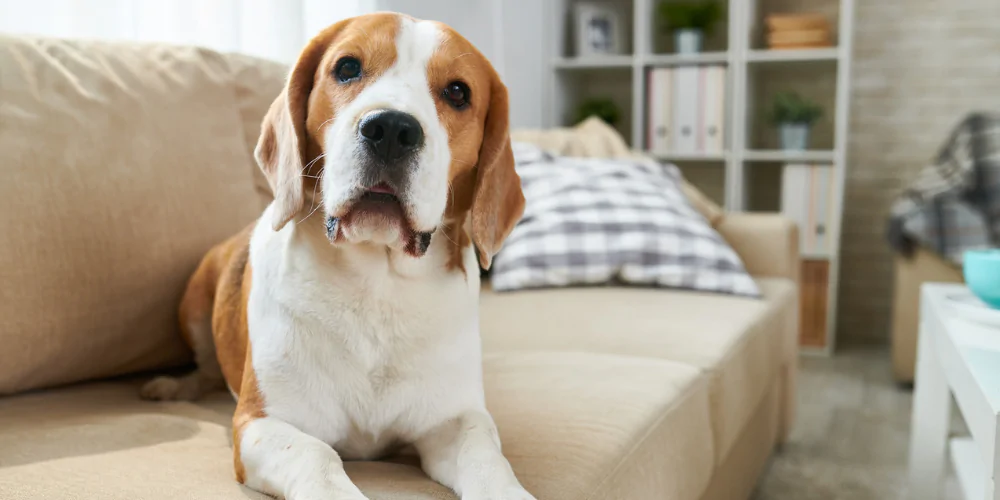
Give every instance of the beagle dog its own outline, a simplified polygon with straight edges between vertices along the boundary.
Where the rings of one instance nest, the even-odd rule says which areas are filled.
[[[467,500],[533,500],[516,478],[502,452],[497,430],[484,402],[478,311],[480,266],[486,268],[523,212],[524,202],[509,140],[507,91],[492,66],[477,49],[450,27],[390,12],[347,19],[322,31],[306,45],[263,123],[255,154],[275,197],[256,223],[209,251],[191,278],[179,308],[182,335],[195,354],[198,369],[179,378],[159,377],[141,388],[142,397],[155,400],[195,399],[208,391],[228,387],[238,401],[233,420],[234,467],[237,480],[256,490],[294,500],[354,500],[366,498],[345,473],[342,460],[375,459],[412,444],[427,474]]]

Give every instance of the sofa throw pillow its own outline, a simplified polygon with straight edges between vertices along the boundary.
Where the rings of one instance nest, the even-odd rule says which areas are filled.
[[[524,215],[494,260],[491,278],[493,290],[504,291],[530,288],[584,285],[617,284],[644,285],[755,297],[759,297],[759,290],[736,253],[687,200],[681,188],[683,180],[678,167],[641,159],[610,159],[557,157],[531,145],[514,142],[515,157],[526,200]]]

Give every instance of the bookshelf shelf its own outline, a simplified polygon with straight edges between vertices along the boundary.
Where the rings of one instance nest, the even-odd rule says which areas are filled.
[[[705,52],[691,55],[667,54],[660,54],[645,56],[644,61],[645,65],[650,66],[675,66],[724,63],[728,62],[729,52]]]
[[[646,153],[655,158],[664,161],[687,162],[725,162],[730,156],[728,152],[718,153],[709,153],[705,154],[699,153],[660,153],[648,151]]]
[[[835,47],[831,48],[805,49],[769,50],[752,50],[747,53],[747,61],[753,63],[805,62],[837,61],[839,57],[839,50]]]
[[[799,257],[803,260],[807,260],[820,261],[829,260],[833,258],[832,254],[825,252],[802,252]]]
[[[600,69],[604,68],[621,69],[631,68],[635,61],[633,57],[629,55],[624,55],[620,56],[591,57],[579,58],[558,58],[553,61],[554,68],[560,70],[572,70],[577,69],[581,70],[590,69]]]
[[[542,60],[551,62],[546,84],[542,123],[552,127],[569,125],[582,99],[594,97],[610,99],[620,107],[621,120],[615,125],[633,149],[643,151],[661,161],[681,164],[704,191],[733,212],[783,209],[782,174],[792,166],[828,167],[826,200],[832,200],[828,225],[823,230],[827,244],[822,252],[803,252],[803,266],[814,265],[813,280],[803,284],[818,294],[813,298],[822,314],[811,323],[826,326],[802,345],[821,346],[813,352],[829,353],[833,351],[839,269],[839,246],[847,154],[853,22],[856,0],[811,0],[805,3],[780,0],[719,0],[725,10],[724,33],[718,31],[704,40],[710,51],[688,55],[660,52],[670,45],[671,34],[657,31],[656,8],[663,0],[609,0],[605,3],[619,10],[628,40],[621,44],[629,54],[574,58],[574,10],[581,0],[543,0],[537,8],[542,11],[547,51]],[[824,106],[824,115],[812,130],[814,149],[796,153],[773,149],[779,141],[780,132],[762,124],[774,94],[793,89]],[[796,12],[796,8],[820,12],[836,20],[831,30],[839,45],[831,47],[774,50],[761,48],[767,34],[766,18],[771,14]],[[692,129],[698,139],[711,137],[713,153],[656,153],[652,151],[689,150]],[[718,136],[712,130],[722,130],[721,147]],[[691,108],[698,114],[692,120]]]
[[[817,150],[795,151],[771,150],[749,150],[744,152],[743,157],[745,161],[762,161],[785,162],[833,162],[835,158],[835,152],[831,150]]]

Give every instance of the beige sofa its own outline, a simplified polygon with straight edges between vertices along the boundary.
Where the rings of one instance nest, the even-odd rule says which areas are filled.
[[[150,372],[182,366],[191,358],[175,333],[176,305],[186,279],[208,246],[253,220],[270,197],[251,157],[261,116],[280,88],[285,70],[277,65],[206,50],[0,37],[0,158],[2,162],[0,243],[0,499],[236,499],[265,497],[238,485],[233,477],[229,429],[233,402],[228,394],[217,394],[197,403],[139,401],[135,390]],[[797,256],[795,228],[776,215],[723,214],[702,199],[698,203],[758,278],[766,298],[758,300],[653,289],[588,288],[505,293],[482,292],[482,313],[487,401],[499,427],[505,451],[522,483],[541,500],[619,499],[640,500],[747,499],[773,450],[792,426],[796,367]],[[350,475],[372,499],[450,499],[454,496],[422,475],[412,455],[381,462],[347,464]]]
[[[926,249],[918,248],[911,257],[895,256],[895,273],[892,320],[891,344],[893,371],[896,381],[911,384],[914,380],[919,321],[920,289],[923,283],[934,282],[963,283],[962,270],[941,258],[936,254]]]

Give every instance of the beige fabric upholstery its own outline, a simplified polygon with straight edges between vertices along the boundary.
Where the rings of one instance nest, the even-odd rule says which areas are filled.
[[[917,349],[920,295],[920,288],[923,283],[932,282],[964,283],[961,269],[942,259],[936,254],[924,249],[917,249],[911,258],[897,256],[895,260],[895,276],[892,321],[892,358],[894,375],[897,381],[906,383],[913,382]]]
[[[723,218],[717,228],[720,233],[740,256],[749,272],[756,277],[785,278],[798,285],[800,278],[799,238],[796,224],[780,214],[748,213],[730,213]],[[799,339],[799,297],[797,291],[788,298],[791,304],[785,318],[786,323],[783,329],[786,333],[782,345],[783,373],[781,378],[782,390],[781,429],[778,433],[783,441],[788,436],[795,418]]]
[[[707,487],[713,468],[708,392],[696,368],[666,361],[580,353],[509,353],[485,357],[487,403],[498,425],[505,452],[522,483],[540,500],[695,498]],[[0,498],[35,499],[116,499],[120,498],[216,500],[269,498],[239,486],[233,478],[228,422],[234,405],[227,394],[212,395],[206,403],[150,403],[137,400],[135,381],[96,384],[8,398],[0,408]],[[398,463],[349,463],[349,474],[373,500],[412,500],[451,499],[455,497],[413,467],[413,459],[402,457]]]
[[[0,188],[5,210],[0,211],[0,266],[3,276],[0,294],[0,394],[176,364],[190,357],[175,330],[175,309],[187,278],[207,248],[251,222],[260,213],[253,181],[254,165],[244,124],[265,113],[264,98],[252,98],[232,84],[234,72],[227,59],[212,51],[150,45],[125,45],[0,37],[0,73],[4,81],[0,109],[0,149],[5,179]],[[244,58],[237,73],[246,80],[239,85],[259,85],[267,64],[252,68]]]
[[[772,386],[756,410],[748,420],[729,453],[720,464],[712,481],[700,500],[722,500],[745,499],[748,492],[753,490],[768,464],[768,460],[776,442],[780,439],[779,433],[782,398],[778,386]]]
[[[784,346],[788,326],[787,315],[792,314],[796,288],[790,281],[778,279],[763,279],[759,281],[765,300],[756,300],[727,296],[644,288],[584,288],[539,290],[499,293],[484,290],[481,302],[481,317],[484,348],[487,352],[534,350],[562,351],[567,350],[607,353],[672,360],[700,368],[709,375],[716,457],[719,461],[727,454],[744,423],[760,402],[768,388],[777,379],[784,360]]]
[[[630,149],[623,137],[612,127],[596,117],[592,117],[573,127],[544,129],[515,129],[511,131],[511,140],[532,144],[559,155],[573,157],[616,158],[628,158],[643,157],[645,156]],[[695,208],[715,227],[725,215],[723,210],[691,184],[685,181],[682,185],[682,190]]]
[[[749,213],[728,213],[717,227],[719,232],[740,256],[749,272],[758,277],[786,278],[798,284],[800,268],[797,225],[789,219],[779,214]]]
[[[283,90],[285,79],[289,68],[278,63],[238,54],[229,54],[224,56],[231,70],[231,81],[242,126],[242,130],[248,156],[253,159],[253,152],[260,134],[263,117],[273,101]],[[260,210],[262,211],[273,198],[266,178],[256,163],[252,163],[250,171],[260,198]]]
[[[592,117],[573,127],[541,129],[511,129],[511,137],[513,141],[533,144],[555,154],[574,157],[623,158],[635,156],[626,142],[615,129],[598,118]]]

